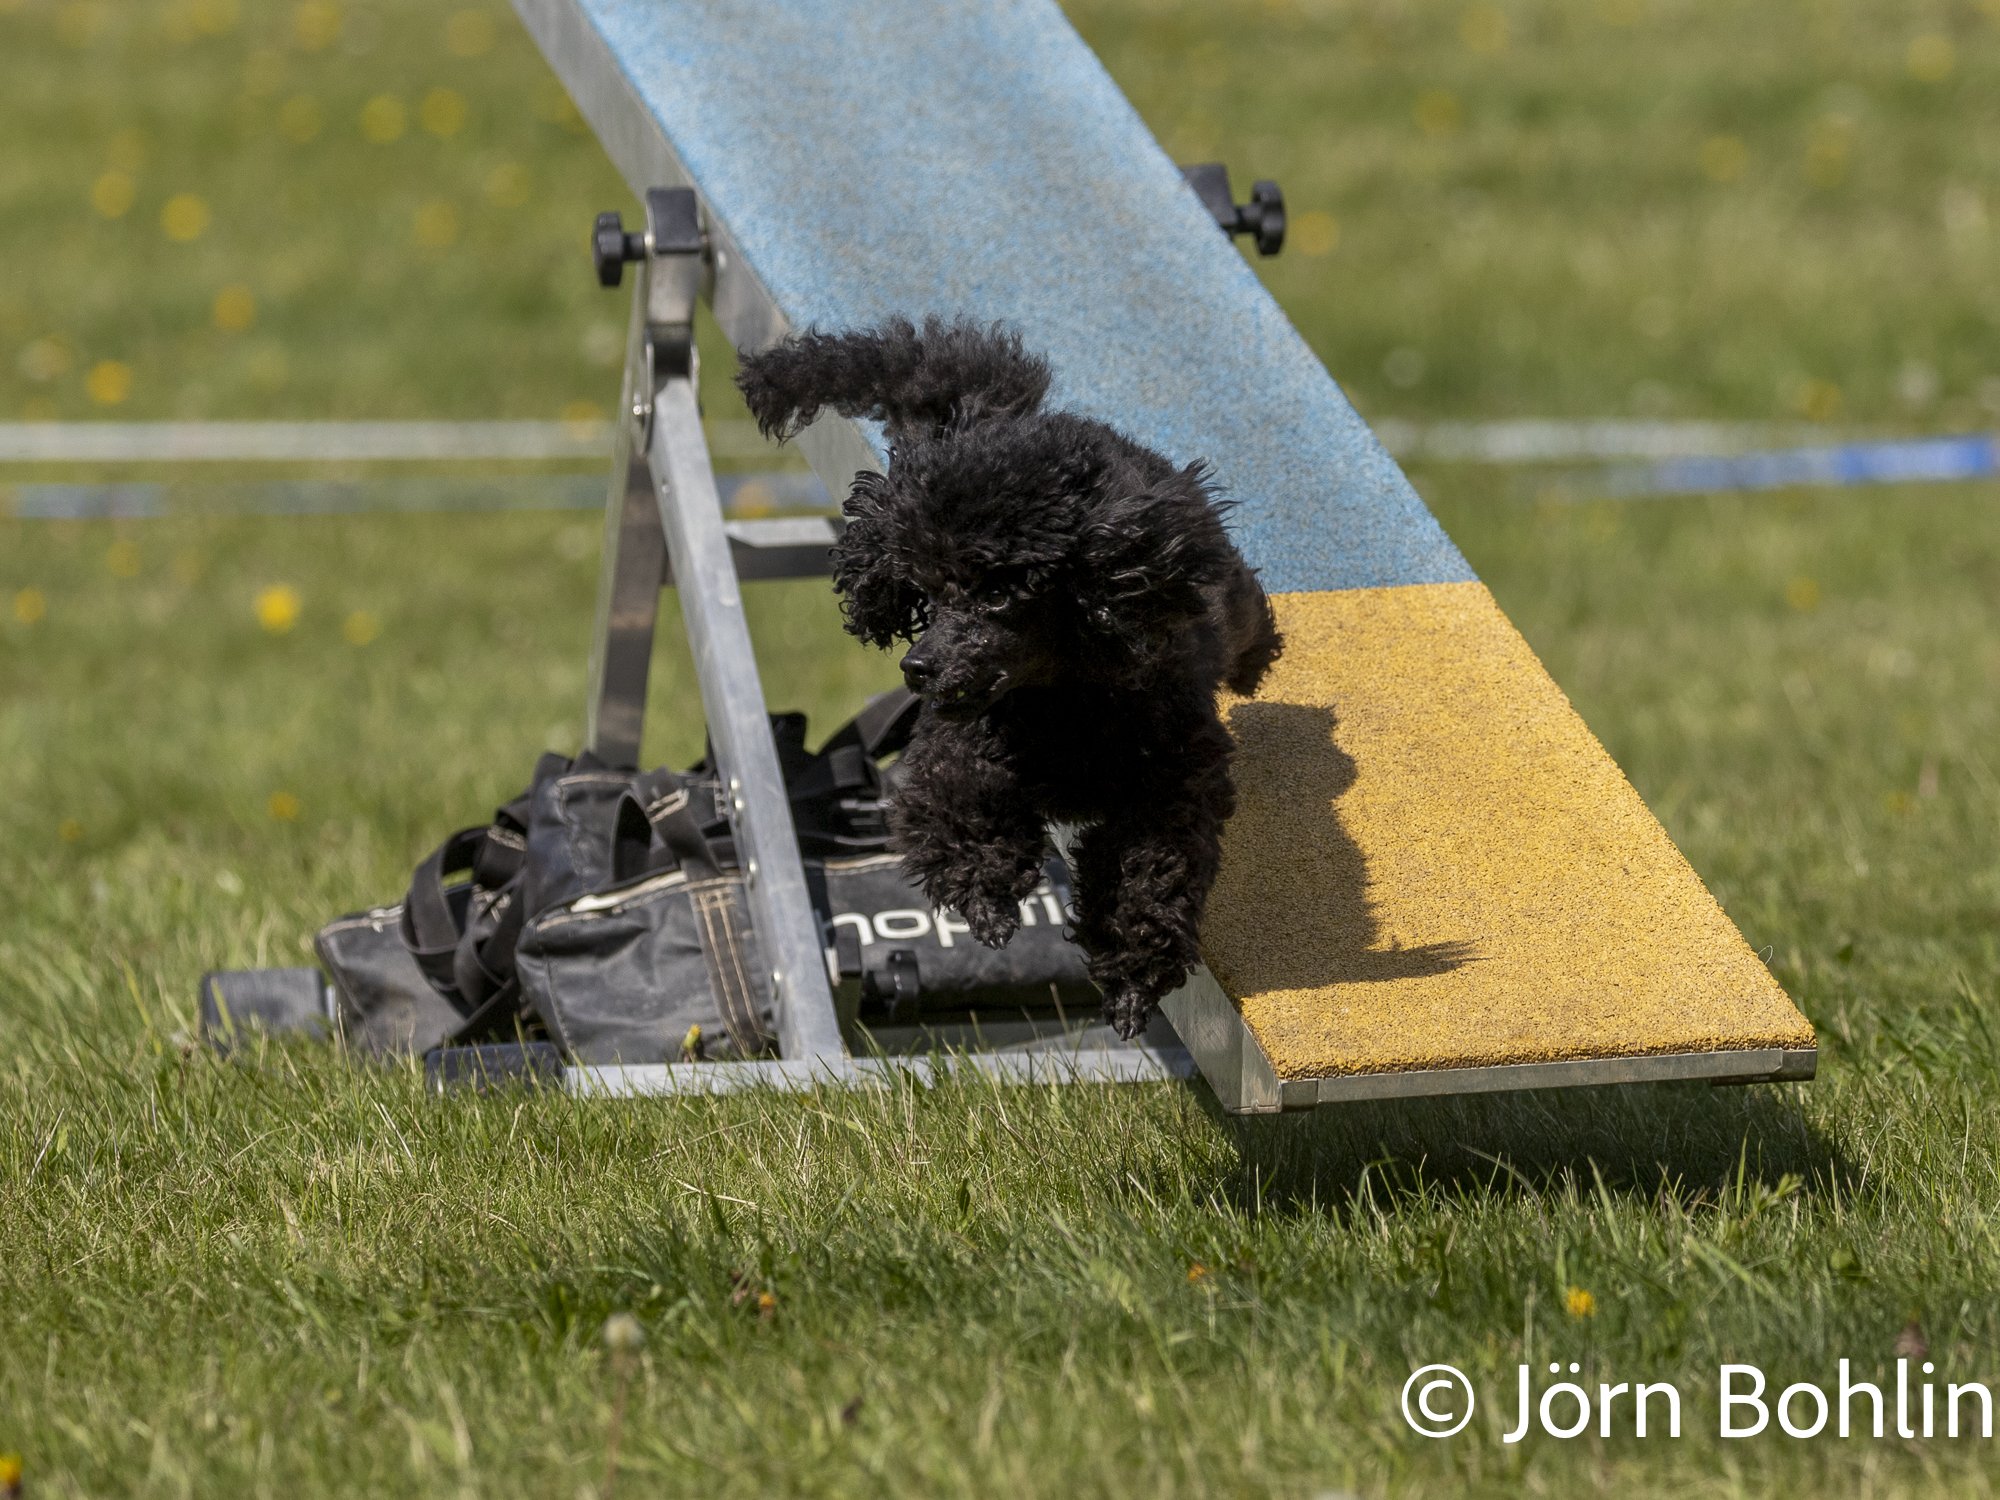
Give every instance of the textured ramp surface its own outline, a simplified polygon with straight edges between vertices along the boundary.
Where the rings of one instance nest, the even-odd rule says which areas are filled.
[[[1204,929],[1204,957],[1282,1078],[1771,1046],[1811,1048],[1814,1035],[1480,583],[1284,595],[1275,600],[1288,649],[1254,700],[1232,701],[1227,714],[1239,744],[1240,809],[1226,832],[1224,865]]]
[[[1046,0],[989,0],[963,5],[907,0],[576,0],[610,46],[631,85],[792,326],[846,327],[929,313],[1009,320],[1054,363],[1056,403],[1104,418],[1182,462],[1205,457],[1239,501],[1241,542],[1276,590],[1470,579],[1469,568],[1086,46]]]

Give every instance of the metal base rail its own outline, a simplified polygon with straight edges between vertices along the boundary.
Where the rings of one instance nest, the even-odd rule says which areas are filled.
[[[1478,1066],[1420,1068],[1282,1079],[1239,1011],[1204,965],[1162,1003],[1162,1010],[1228,1114],[1276,1113],[1344,1102],[1622,1084],[1691,1081],[1727,1084],[1808,1080],[1816,1074],[1817,1050],[1773,1047],[1577,1058]]]

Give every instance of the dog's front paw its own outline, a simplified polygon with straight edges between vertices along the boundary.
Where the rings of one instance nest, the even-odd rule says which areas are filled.
[[[958,913],[967,924],[973,937],[985,947],[998,948],[1005,946],[1015,934],[1020,924],[1018,903],[1009,898],[974,894],[956,904]]]
[[[1112,1027],[1121,1038],[1127,1041],[1136,1040],[1145,1030],[1158,1006],[1157,997],[1127,984],[1114,984],[1104,991],[1103,1020]]]

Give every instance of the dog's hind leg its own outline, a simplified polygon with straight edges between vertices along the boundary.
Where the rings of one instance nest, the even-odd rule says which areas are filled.
[[[1018,335],[967,321],[950,322],[932,317],[920,329],[898,317],[873,330],[832,333],[810,330],[743,359],[737,383],[765,435],[790,436],[812,421],[822,408],[884,422],[893,440],[935,435],[948,427],[999,416],[1022,416],[1036,409],[1052,378],[1046,362],[1024,350]]]
[[[1003,946],[1020,926],[1019,906],[1042,879],[1046,845],[1045,824],[1002,757],[992,732],[976,721],[964,724],[926,719],[900,763],[889,807],[891,846],[902,856],[904,868],[937,907],[958,912],[979,942],[991,947]]]
[[[1079,913],[1075,936],[1085,953],[1087,971],[1104,996],[1104,1019],[1129,1041],[1143,1031],[1160,999],[1182,982],[1199,960],[1198,925],[1219,867],[1221,829],[1233,809],[1234,791],[1227,772],[1227,735],[1213,722],[1193,740],[1188,778],[1082,832],[1072,849]]]

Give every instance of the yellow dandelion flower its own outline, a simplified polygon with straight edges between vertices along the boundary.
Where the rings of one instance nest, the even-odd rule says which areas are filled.
[[[471,9],[462,9],[453,13],[447,20],[445,26],[445,40],[448,51],[454,56],[468,58],[480,56],[491,49],[495,40],[495,27],[490,17],[482,11]]]
[[[299,817],[302,809],[301,802],[297,796],[287,791],[275,791],[267,798],[267,813],[274,820],[286,822],[296,821]]]
[[[1743,141],[1738,136],[1723,134],[1710,137],[1703,144],[1699,153],[1700,167],[1706,177],[1718,183],[1732,182],[1743,176],[1748,160],[1748,151]]]
[[[1461,18],[1459,29],[1461,41],[1471,51],[1484,55],[1497,55],[1507,50],[1509,38],[1507,16],[1497,6],[1490,3],[1481,3],[1468,8]]]
[[[1843,116],[1828,116],[1814,126],[1806,151],[1806,175],[1815,186],[1825,188],[1837,187],[1846,179],[1857,132],[1854,120]]]
[[[419,120],[426,131],[442,139],[451,137],[459,133],[467,123],[468,109],[464,96],[457,91],[447,87],[436,87],[427,92],[419,107]]]
[[[731,508],[734,514],[747,518],[757,518],[771,515],[775,509],[776,495],[770,485],[752,477],[741,483],[733,495]]]
[[[1795,403],[1802,414],[1810,421],[1819,422],[1831,421],[1839,415],[1844,403],[1844,397],[1840,387],[1835,382],[1813,377],[1801,383],[1795,394]]]
[[[46,336],[34,340],[23,349],[18,362],[20,371],[28,379],[40,384],[57,380],[71,368],[72,356],[69,346],[62,340],[54,336]]]
[[[447,200],[435,199],[421,204],[414,217],[413,238],[419,246],[428,249],[444,249],[454,244],[460,233],[460,217],[457,207]]]
[[[401,100],[390,94],[380,94],[372,98],[364,105],[360,115],[360,125],[364,138],[373,144],[384,145],[392,143],[401,138],[407,128],[407,110]]]
[[[297,590],[288,585],[270,585],[260,590],[256,596],[254,605],[256,617],[261,628],[274,635],[288,632],[295,626],[301,612],[302,600]]]
[[[73,844],[78,842],[84,837],[84,828],[80,821],[74,818],[65,818],[59,822],[57,829],[58,838],[65,843]]]
[[[128,579],[138,576],[141,568],[139,549],[130,541],[121,539],[113,542],[106,550],[105,563],[108,571],[117,578]]]
[[[213,36],[224,35],[234,28],[239,18],[238,0],[191,0],[191,18],[195,29],[203,34]]]
[[[1419,95],[1414,108],[1414,119],[1424,134],[1435,138],[1451,134],[1459,128],[1463,119],[1463,108],[1457,96],[1445,89],[1428,89]]]
[[[605,419],[604,409],[597,403],[587,399],[575,399],[564,404],[560,415],[572,438],[580,443],[589,441],[597,435]]]
[[[1596,1316],[1597,1303],[1593,1293],[1579,1286],[1571,1286],[1567,1291],[1565,1298],[1565,1307],[1570,1316],[1578,1318],[1588,1318]]]
[[[527,171],[517,163],[503,161],[488,173],[485,183],[485,193],[489,202],[498,207],[512,208],[526,205],[530,196],[530,180]]]
[[[1325,210],[1313,209],[1299,215],[1291,231],[1291,244],[1300,253],[1309,257],[1323,256],[1336,250],[1340,242],[1340,226],[1335,216]]]
[[[381,622],[374,613],[364,610],[357,610],[348,614],[342,622],[342,636],[352,645],[359,647],[368,645],[380,635]]]
[[[774,1315],[777,1307],[778,1299],[771,1291],[763,1291],[757,1294],[755,1301],[760,1317],[769,1318]]]
[[[1941,83],[1954,72],[1956,64],[1955,47],[1950,37],[1938,32],[1926,32],[1918,35],[1909,42],[1906,54],[1906,66],[1910,76],[1920,82]]]
[[[168,238],[178,243],[189,243],[200,238],[206,231],[211,221],[210,209],[202,198],[192,193],[179,193],[169,198],[162,209],[160,220],[162,228]]]
[[[293,32],[295,41],[302,50],[319,51],[331,46],[339,37],[342,27],[342,18],[339,6],[330,0],[304,0],[295,7],[293,14]]]
[[[1818,607],[1821,597],[1820,585],[1812,577],[1801,575],[1790,579],[1785,586],[1784,597],[1790,607],[1799,612],[1810,612]]]
[[[279,109],[278,120],[279,131],[294,144],[305,144],[317,137],[323,127],[323,111],[317,100],[310,95],[297,95],[287,100]]]
[[[212,304],[212,319],[215,327],[226,332],[243,332],[254,323],[256,312],[255,296],[248,286],[236,282],[218,290]]]
[[[92,0],[68,0],[56,8],[55,18],[58,34],[67,45],[80,48],[90,46],[102,31],[106,18],[106,7]]]
[[[1198,1284],[1208,1279],[1212,1274],[1211,1269],[1204,1263],[1197,1262],[1190,1264],[1185,1277],[1190,1285]]]
[[[105,360],[94,365],[86,379],[86,392],[96,404],[109,406],[120,404],[129,397],[132,383],[132,370],[129,364],[114,360]]]
[[[91,192],[92,207],[102,216],[109,219],[118,219],[131,210],[136,196],[136,188],[133,178],[126,172],[114,170],[103,173],[94,181]]]
[[[42,590],[34,587],[25,587],[15,593],[12,606],[15,619],[24,626],[32,626],[45,618],[47,611],[47,600]]]

